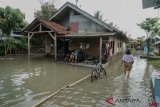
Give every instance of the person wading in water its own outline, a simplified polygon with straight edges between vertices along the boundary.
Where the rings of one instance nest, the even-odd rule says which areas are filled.
[[[132,54],[131,53],[130,49],[127,49],[125,54],[122,58],[122,63],[124,66],[124,73],[127,77],[128,80],[130,73],[130,72],[132,68],[133,62],[134,64],[134,59]]]

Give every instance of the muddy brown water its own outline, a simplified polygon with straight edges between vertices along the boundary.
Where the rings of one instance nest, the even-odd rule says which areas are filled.
[[[139,57],[135,57],[135,62],[132,69],[129,80],[126,80],[126,79],[123,73],[123,69],[121,66],[121,62],[119,58],[118,59],[114,58],[111,62],[108,67],[105,68],[107,72],[107,76],[103,76],[99,79],[97,81],[91,82],[89,78],[74,86],[69,88],[67,88],[62,91],[40,106],[41,107],[147,107],[148,103],[152,101],[152,98],[150,84],[150,77],[153,70],[153,67],[147,63],[148,62],[144,59],[140,59]],[[106,100],[109,98],[113,98],[113,100],[109,100],[112,104],[107,103]]]
[[[54,92],[60,88],[71,83],[80,79],[89,74],[91,70],[88,68],[69,65],[65,64],[56,63],[51,59],[53,58],[46,58],[42,56],[32,57],[28,60],[27,56],[20,56],[16,57],[10,57],[6,59],[8,60],[4,60],[4,58],[0,57],[0,107],[30,107],[37,102],[43,98]]]

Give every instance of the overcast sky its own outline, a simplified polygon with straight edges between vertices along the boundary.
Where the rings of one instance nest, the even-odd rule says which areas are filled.
[[[157,17],[159,14],[158,10],[154,10],[153,8],[146,9],[142,9],[142,0],[79,0],[78,5],[82,9],[92,15],[98,10],[100,10],[103,14],[103,18],[105,19],[109,19],[106,21],[112,22],[117,25],[120,29],[126,32],[129,32],[127,33],[128,35],[131,34],[132,36],[132,38],[137,38],[136,37],[145,35],[145,32],[138,27],[137,24],[149,17]],[[4,7],[7,5],[8,5],[14,8],[20,8],[20,9],[26,16],[26,21],[30,23],[34,18],[34,14],[33,14],[35,11],[40,9],[40,5],[39,0],[0,0],[0,7]],[[75,4],[75,1],[77,0],[55,0],[55,6],[58,8],[60,8],[66,1],[71,2]],[[53,1],[51,0],[42,0],[45,1]]]

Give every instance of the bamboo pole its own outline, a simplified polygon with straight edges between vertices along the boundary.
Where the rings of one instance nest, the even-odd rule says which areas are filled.
[[[52,97],[64,89],[67,88],[71,87],[78,83],[79,83],[84,80],[88,78],[90,75],[90,74],[81,79],[69,85],[65,86],[61,88],[55,92],[48,96],[44,99],[40,101],[36,104],[31,107],[37,107]]]
[[[36,107],[40,105],[55,95],[68,86],[65,86],[61,88],[55,92],[43,99],[31,107]]]
[[[90,76],[92,76],[90,74],[85,77],[69,85],[66,87],[71,87],[78,83],[79,83],[84,80],[88,78]]]

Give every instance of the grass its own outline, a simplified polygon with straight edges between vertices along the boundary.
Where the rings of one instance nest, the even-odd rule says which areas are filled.
[[[156,69],[160,70],[160,59],[156,60],[149,60],[149,64],[150,62]]]

